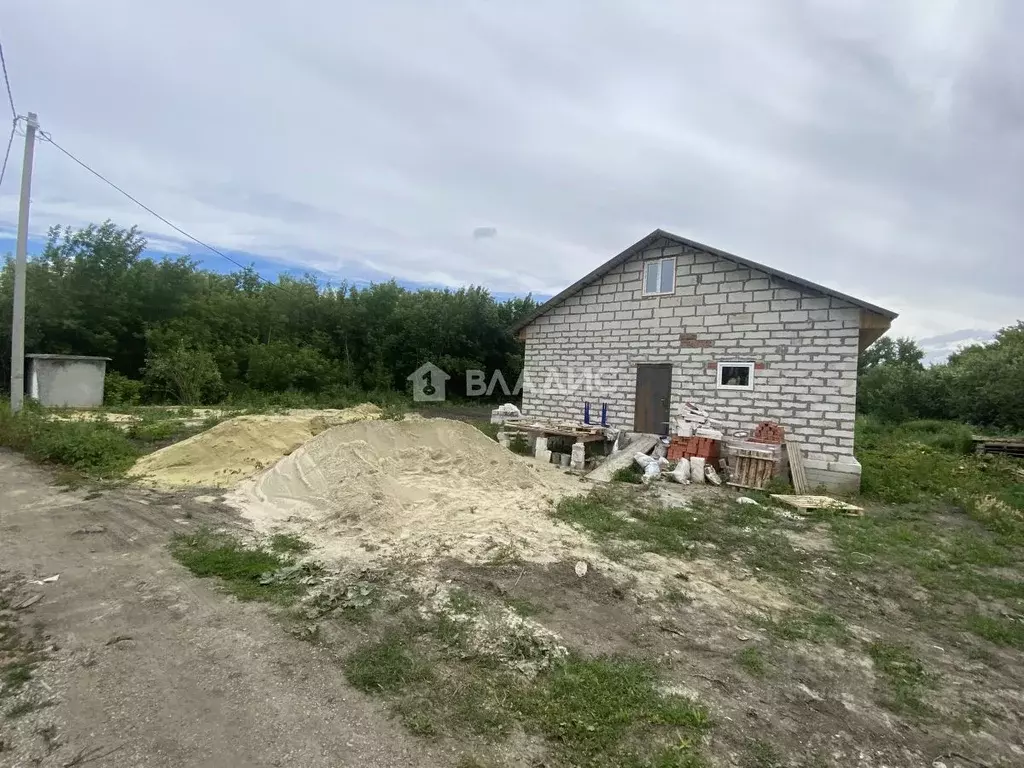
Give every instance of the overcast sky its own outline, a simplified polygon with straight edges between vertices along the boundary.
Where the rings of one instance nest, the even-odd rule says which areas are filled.
[[[658,226],[898,310],[897,332],[921,335],[1005,325],[1024,315],[1024,58],[1018,37],[1024,28],[1024,3],[1013,0],[616,2],[547,0],[519,2],[293,0],[5,0],[0,8],[0,30],[19,112],[34,110],[54,139],[182,227],[215,245],[345,277],[374,270],[406,280],[483,285],[497,291],[555,293]],[[111,219],[153,233],[158,248],[185,248],[159,236],[172,233],[43,143],[37,153],[31,228]],[[20,151],[0,193],[0,230],[14,226]]]

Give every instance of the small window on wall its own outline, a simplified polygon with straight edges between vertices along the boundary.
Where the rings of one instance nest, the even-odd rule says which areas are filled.
[[[667,258],[663,259],[649,260],[644,262],[644,278],[643,295],[649,295],[669,294],[674,292],[675,264],[675,258]]]
[[[718,382],[718,388],[722,389],[745,390],[752,390],[755,364],[751,362],[737,362],[730,361],[719,363],[717,368]]]

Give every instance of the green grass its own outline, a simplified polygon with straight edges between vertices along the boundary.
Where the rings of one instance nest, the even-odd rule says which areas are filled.
[[[829,643],[845,646],[851,638],[847,624],[839,617],[832,613],[825,611],[802,612],[794,611],[785,614],[778,619],[758,619],[758,624],[768,633],[781,640],[790,641],[801,640],[818,644]]]
[[[529,727],[542,733],[553,743],[558,745],[573,764],[616,765],[632,748],[632,737],[665,729],[677,738],[686,737],[692,745],[711,724],[707,710],[685,697],[658,693],[656,671],[650,663],[615,657],[591,658],[572,656],[539,679],[538,684],[521,692],[518,706],[527,718]]]
[[[1024,650],[1024,618],[998,617],[992,617],[975,614],[971,614],[964,619],[964,625],[967,630],[983,638],[996,645],[1014,648],[1018,650]]]
[[[521,616],[526,617],[530,617],[542,615],[550,611],[545,605],[525,598],[517,597],[510,597],[505,599],[505,604]]]
[[[630,543],[635,550],[671,556],[693,556],[701,545],[713,545],[716,558],[737,556],[750,567],[788,581],[799,581],[811,560],[808,554],[794,548],[780,529],[780,523],[767,507],[725,502],[717,506],[694,500],[688,507],[665,507],[649,494],[625,485],[593,488],[588,495],[565,498],[559,503],[554,513],[556,517],[585,529],[601,543],[610,557],[619,558],[627,556],[618,542]]]
[[[747,751],[742,760],[741,765],[745,768],[786,768],[787,764],[774,746],[764,740],[754,740],[748,743]]]
[[[510,435],[508,449],[514,453],[525,456],[533,456],[533,447],[530,441],[526,438],[524,434],[520,432],[515,432]]]
[[[400,691],[413,683],[428,682],[434,678],[430,666],[418,659],[410,648],[410,637],[396,632],[389,632],[380,640],[362,646],[349,655],[344,662],[344,671],[350,683],[359,690],[375,693],[391,693]]]
[[[3,691],[1,695],[5,696],[13,694],[32,678],[33,663],[28,661],[18,660],[9,663],[0,669],[0,680],[3,684]]]
[[[928,672],[923,664],[915,655],[909,646],[875,641],[868,646],[867,651],[883,684],[884,689],[880,702],[896,713],[923,716],[930,715],[933,709],[922,700],[922,695],[935,684],[935,676]]]
[[[5,713],[5,717],[11,720],[19,718],[38,710],[43,709],[47,707],[54,706],[54,702],[50,701],[38,702],[24,701],[16,704],[9,708]]]
[[[760,649],[754,646],[751,646],[744,649],[737,654],[737,663],[742,667],[750,674],[755,677],[763,677],[767,674],[768,668],[763,654]]]
[[[39,409],[28,407],[17,415],[11,415],[7,402],[0,402],[0,444],[22,452],[35,461],[66,467],[90,478],[103,479],[122,477],[141,453],[120,429],[103,421],[49,421]]]
[[[257,548],[246,547],[232,537],[207,531],[188,535],[180,534],[175,536],[170,545],[172,555],[195,575],[201,578],[217,577],[225,590],[244,601],[254,600],[284,603],[291,603],[305,591],[305,586],[300,583],[300,577],[306,574],[297,568],[289,574],[276,578],[272,576],[292,565],[292,561],[278,553]]]
[[[611,480],[617,482],[635,484],[642,484],[643,471],[635,462],[631,462],[629,465],[619,468],[612,473]]]
[[[492,423],[489,420],[475,419],[468,422],[474,426],[493,440],[497,441],[498,432],[502,429],[503,425]]]
[[[490,741],[505,739],[518,727],[543,737],[563,765],[697,768],[703,765],[699,751],[700,736],[712,726],[706,708],[684,697],[660,692],[657,669],[648,662],[617,656],[590,658],[575,654],[556,659],[531,678],[500,663],[496,658],[540,660],[543,651],[527,641],[506,642],[497,658],[469,644],[465,622],[442,614],[430,620],[409,617],[352,651],[342,662],[348,681],[359,690],[385,696],[395,713],[412,732],[428,738],[472,735]],[[464,596],[455,590],[452,610],[471,607]],[[473,599],[473,610],[487,610]]]
[[[270,539],[270,549],[274,552],[279,553],[302,554],[307,552],[311,549],[311,545],[300,537],[293,534],[273,534]]]

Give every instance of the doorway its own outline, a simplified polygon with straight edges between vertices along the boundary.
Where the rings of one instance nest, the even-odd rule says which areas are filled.
[[[634,432],[664,435],[669,433],[670,405],[672,366],[669,362],[665,364],[641,364],[637,366],[634,418]]]

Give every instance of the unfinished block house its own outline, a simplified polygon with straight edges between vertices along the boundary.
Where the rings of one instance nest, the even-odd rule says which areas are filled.
[[[580,421],[587,404],[596,421],[604,408],[609,426],[645,433],[667,433],[673,407],[689,400],[728,423],[728,432],[753,429],[762,420],[778,420],[788,436],[802,445],[809,484],[847,490],[859,488],[860,466],[853,454],[858,354],[887,330],[896,313],[777,270],[658,229],[549,300],[515,328],[525,342],[523,411],[526,416]]]

